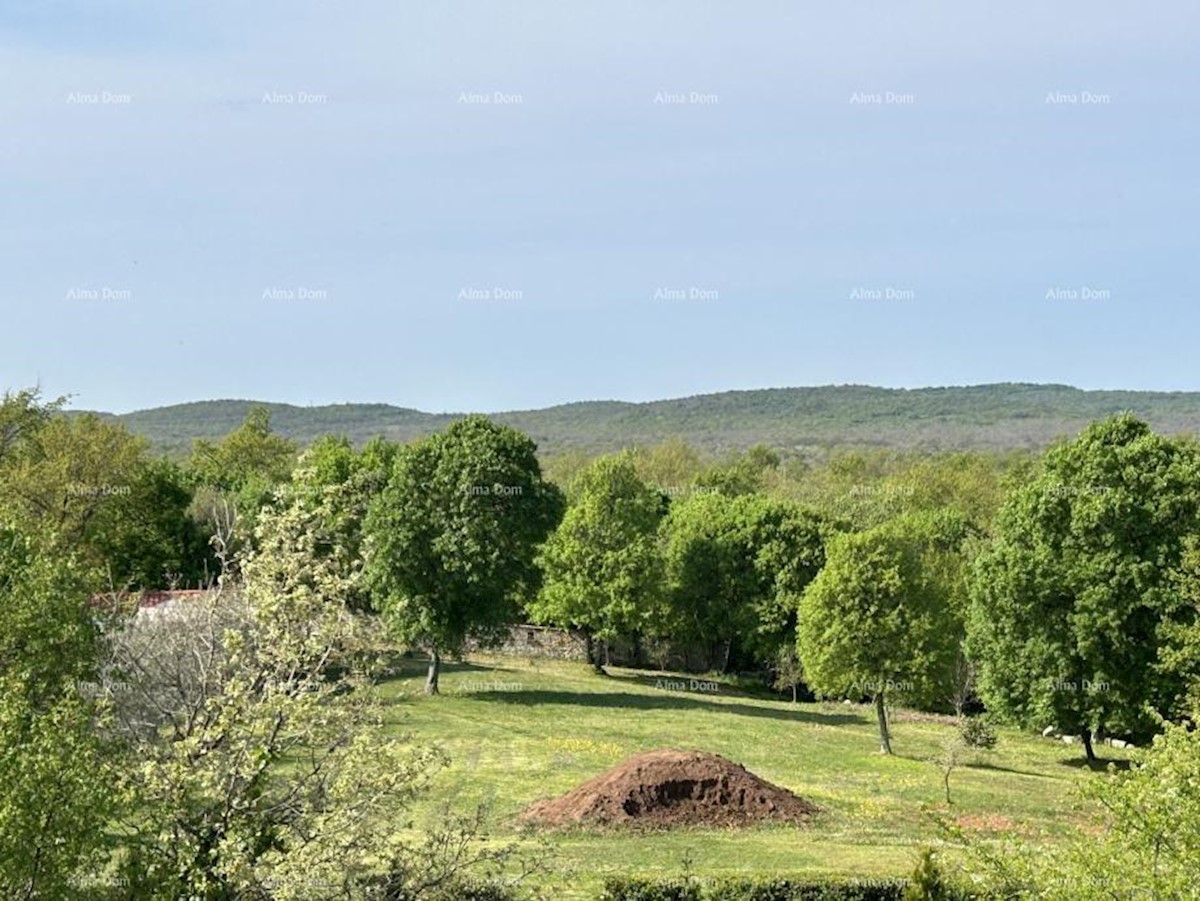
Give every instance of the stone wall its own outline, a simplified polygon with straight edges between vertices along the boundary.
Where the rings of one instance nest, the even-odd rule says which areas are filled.
[[[537,625],[519,624],[510,627],[508,639],[492,652],[509,655],[580,661],[586,661],[586,643],[583,637],[561,629]]]

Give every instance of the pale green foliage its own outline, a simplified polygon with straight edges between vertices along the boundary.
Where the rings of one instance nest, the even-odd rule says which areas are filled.
[[[1195,876],[1200,872],[1200,732],[1185,725],[1169,724],[1129,772],[1112,774],[1086,782],[1081,791],[1084,798],[1094,804],[1098,819],[1093,828],[1078,834],[1062,848],[1016,843],[999,849],[982,840],[969,840],[959,832],[958,839],[967,841],[973,853],[967,868],[972,880],[997,892],[1000,897],[1022,901],[1051,898],[1061,901],[1093,901],[1099,899],[1144,899],[1148,901],[1174,901],[1200,896]]]
[[[328,556],[347,581],[347,602],[353,610],[366,610],[372,607],[371,598],[363,577],[363,559],[365,539],[365,521],[370,505],[386,486],[398,446],[382,439],[373,440],[360,452],[355,452],[346,439],[327,437],[317,441],[302,455],[289,484],[278,494],[284,501],[301,504],[321,517],[316,553]]]
[[[207,535],[215,535],[226,565],[252,541],[259,512],[272,498],[276,487],[287,481],[297,460],[297,448],[293,442],[273,432],[270,425],[270,411],[264,407],[251,407],[242,425],[218,441],[197,440],[185,467],[198,488],[192,507],[193,516],[202,524]]]
[[[408,807],[440,763],[440,753],[382,736],[380,712],[358,654],[359,622],[343,601],[351,588],[340,548],[322,528],[328,510],[294,502],[283,509],[263,512],[257,534],[259,548],[244,564],[244,591],[221,590],[192,603],[208,607],[129,626],[118,646],[114,702],[119,710],[158,710],[159,728],[126,730],[136,763],[127,772],[126,791],[135,803],[124,826],[128,851],[121,871],[145,898],[233,898],[271,896],[282,899],[354,898],[370,875],[384,873],[403,850]],[[148,659],[173,627],[183,631],[162,659]],[[155,629],[155,641],[137,640],[141,628]]]
[[[49,556],[41,546],[17,533],[0,527],[0,898],[70,899],[78,897],[77,879],[89,872],[99,849],[101,828],[110,809],[111,775],[108,750],[95,733],[93,722],[101,713],[87,687],[96,678],[98,658],[97,636],[88,605],[88,595],[72,561]]]
[[[697,451],[680,438],[669,438],[657,444],[635,449],[632,453],[638,475],[647,484],[665,491],[673,497],[685,494],[703,470],[704,465]],[[584,459],[576,469],[576,474],[584,469],[590,461]]]
[[[36,391],[5,395],[0,404],[0,517],[46,536],[58,553],[68,553],[89,570],[93,582],[113,589],[161,587],[172,580],[194,584],[203,577],[205,548],[195,524],[186,514],[192,495],[178,467],[168,461],[151,459],[144,440],[135,437],[118,424],[90,415],[68,417],[60,413],[61,401],[42,403]]]
[[[543,546],[538,561],[545,576],[540,594],[527,606],[533,620],[582,629],[605,641],[644,627],[660,599],[663,573],[655,535],[665,507],[664,497],[640,479],[631,453],[597,458],[578,477],[570,492],[573,499],[562,521]]]
[[[946,580],[957,568],[945,558],[954,556],[962,528],[953,516],[911,515],[864,532],[834,536],[828,547],[826,564],[801,598],[798,631],[798,649],[808,684],[819,694],[830,696],[871,696],[876,699],[883,747],[888,746],[884,706],[888,696],[925,704],[946,696],[953,681],[955,659],[962,632],[951,596],[956,585]]]

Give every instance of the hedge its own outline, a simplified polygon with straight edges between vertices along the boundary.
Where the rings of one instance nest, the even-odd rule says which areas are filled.
[[[888,879],[832,880],[809,877],[779,878],[762,880],[730,879],[695,881],[664,880],[641,877],[613,877],[606,880],[599,901],[902,901],[910,880],[902,878]],[[968,901],[972,896],[964,891],[950,890],[946,901]]]

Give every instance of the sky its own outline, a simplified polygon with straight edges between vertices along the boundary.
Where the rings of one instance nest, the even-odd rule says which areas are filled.
[[[1193,2],[738,2],[655,0],[472,2],[245,0],[4,0],[0,5],[0,389],[40,385],[47,396],[72,395],[74,407],[119,412],[199,399],[244,398],[295,403],[385,402],[432,411],[525,409],[587,399],[645,400],[745,388],[852,383],[902,387],[1020,381],[1107,388],[1198,390],[1200,12]]]

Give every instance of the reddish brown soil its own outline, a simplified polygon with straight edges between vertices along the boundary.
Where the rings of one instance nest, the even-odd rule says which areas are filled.
[[[791,792],[760,779],[741,766],[715,754],[696,751],[658,750],[635,755],[560,797],[535,803],[520,816],[521,822],[554,828],[574,826],[656,828],[696,825],[726,827],[744,826],[762,822],[801,822],[816,812],[816,807]]]

